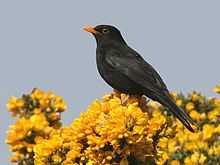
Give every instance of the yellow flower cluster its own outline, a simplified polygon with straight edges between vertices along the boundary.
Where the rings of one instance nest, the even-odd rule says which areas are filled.
[[[220,99],[216,98],[211,98],[207,99],[199,93],[194,92],[186,97],[182,95],[175,95],[174,98],[176,101],[176,103],[185,108],[190,115],[198,124],[198,129],[196,133],[192,133],[185,129],[179,121],[174,121],[177,125],[177,132],[174,138],[170,139],[166,138],[161,138],[158,147],[161,151],[162,155],[158,164],[172,164],[176,165],[181,164],[189,165],[196,164],[202,165],[204,164],[208,165],[219,164],[220,162]]]
[[[11,97],[7,105],[8,110],[12,113],[13,116],[17,116],[19,117],[14,125],[11,125],[9,128],[6,143],[10,145],[11,152],[14,152],[14,156],[10,157],[12,162],[16,162],[22,164],[30,164],[34,162],[33,158],[34,154],[33,149],[36,144],[42,140],[49,138],[50,133],[54,130],[59,129],[61,125],[60,120],[60,113],[66,109],[66,105],[60,96],[56,96],[51,92],[47,92],[47,93],[43,91],[38,89],[34,89],[31,93],[32,94],[24,95],[21,98]]]
[[[171,136],[175,129],[169,121],[166,116],[162,114],[157,103],[153,102],[151,103],[151,107],[146,107],[147,102],[144,97],[129,97],[126,101],[127,95],[121,94],[111,94],[104,97],[102,101],[97,100],[90,105],[87,111],[82,113],[79,118],[73,121],[71,127],[61,129],[57,132],[53,134],[49,140],[45,140],[38,144],[34,147],[35,155],[35,164],[39,165],[48,164],[63,164],[67,165],[82,164],[89,164],[94,165],[103,164],[107,165],[114,164],[118,164],[125,165],[129,163],[136,164],[150,162],[154,163],[157,152],[156,148],[159,138]]]
[[[46,93],[38,89],[34,89],[30,95],[24,95],[20,98],[12,97],[7,105],[12,115],[20,117],[14,125],[10,126],[6,142],[11,146],[11,149],[14,154],[12,161],[25,164],[48,165],[46,164],[59,165],[111,165],[156,164],[160,165],[164,164],[179,165],[183,164],[188,165],[196,164],[201,165],[205,164],[211,165],[220,163],[220,99],[216,98],[206,98],[199,93],[194,92],[186,96],[180,94],[170,93],[177,105],[185,109],[198,125],[196,133],[189,132],[167,109],[156,102],[152,101],[147,101],[145,97],[135,96],[130,96],[119,93],[114,93],[104,96],[102,100],[96,100],[88,107],[87,111],[81,113],[80,117],[74,120],[69,127],[60,127],[60,113],[64,111],[66,106],[61,97],[55,95],[51,92]],[[217,86],[215,90],[217,93],[219,87]]]
[[[220,85],[218,85],[214,88],[214,92],[219,93],[220,93]]]

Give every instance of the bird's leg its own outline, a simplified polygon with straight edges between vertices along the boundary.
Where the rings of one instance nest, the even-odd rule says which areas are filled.
[[[126,97],[125,97],[121,99],[122,101],[121,100],[122,104],[123,105],[129,104],[127,103],[130,101],[132,102],[130,103],[137,101],[139,102],[141,99],[141,95],[135,94],[127,94]]]
[[[146,103],[147,105],[150,101],[150,99],[146,97],[145,98]]]
[[[128,103],[130,95],[128,94],[126,97],[121,100],[121,104],[124,106]]]
[[[142,110],[143,111],[147,111],[148,108],[147,105],[150,100],[146,97],[145,96],[141,96],[139,104]]]
[[[121,92],[116,89],[113,89],[113,92],[116,94],[120,94]]]
[[[122,101],[121,102],[122,105],[126,105],[128,102],[130,96],[128,93],[128,96],[127,94],[125,98],[121,98],[121,92],[116,89],[113,89],[114,94],[119,97],[120,97]]]
[[[133,98],[135,99],[135,98],[139,100],[143,99],[142,98],[142,96],[137,94],[125,94],[125,97],[124,97],[120,94],[123,94],[119,91],[115,89],[113,89],[114,95],[116,95],[116,96],[121,98],[121,103],[123,106],[127,105],[129,100]],[[146,101],[145,102],[146,104]]]
[[[113,95],[120,98],[121,94],[121,92],[115,89],[113,89]]]

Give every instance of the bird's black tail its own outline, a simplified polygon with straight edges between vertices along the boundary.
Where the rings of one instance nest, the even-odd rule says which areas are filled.
[[[182,108],[178,107],[169,95],[164,95],[166,96],[157,97],[159,102],[168,108],[182,123],[189,131],[194,132],[196,131],[192,128],[191,124],[194,125],[196,125],[192,118],[185,112]]]

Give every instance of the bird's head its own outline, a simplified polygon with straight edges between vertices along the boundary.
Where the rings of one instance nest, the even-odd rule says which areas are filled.
[[[97,42],[97,44],[101,42],[107,42],[109,41],[120,42],[125,44],[125,42],[120,32],[116,27],[109,25],[100,25],[93,27],[89,25],[84,27],[84,30],[91,33],[95,38]]]

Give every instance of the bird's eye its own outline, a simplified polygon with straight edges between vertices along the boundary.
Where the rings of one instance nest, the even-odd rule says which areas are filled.
[[[108,33],[109,31],[109,29],[104,28],[102,31],[102,33]]]

